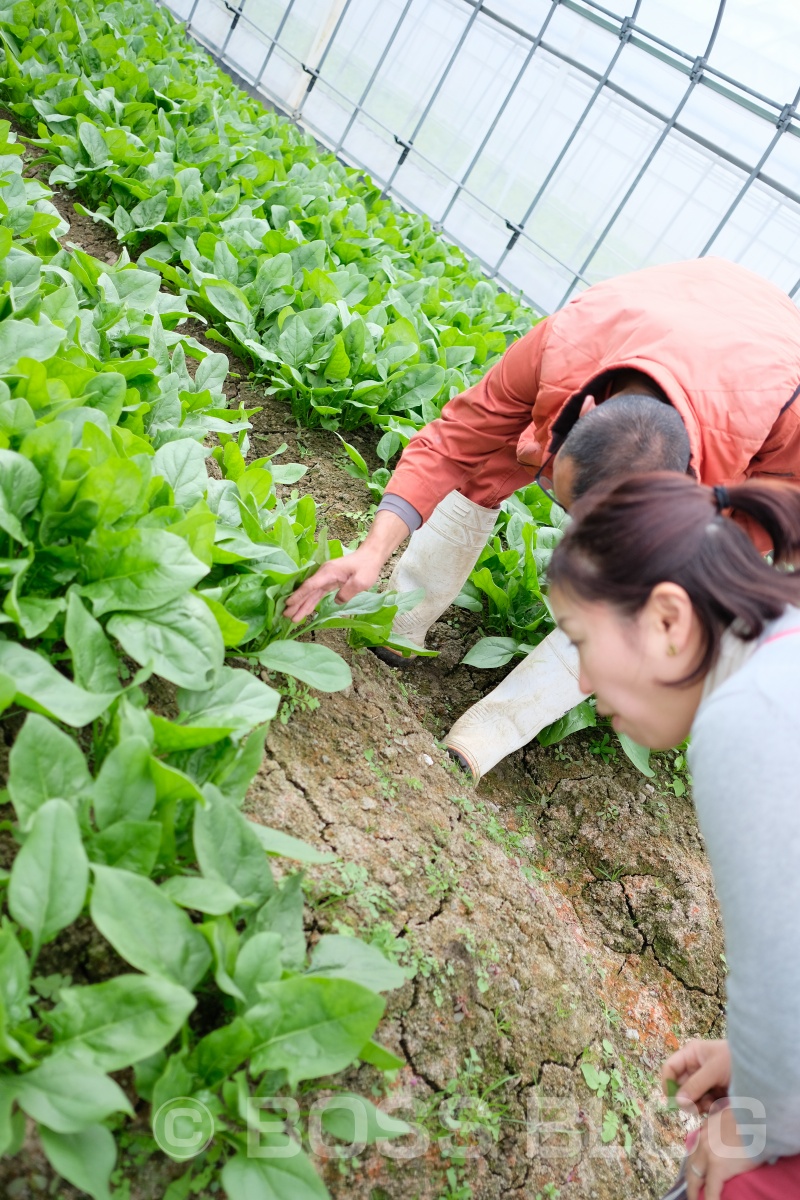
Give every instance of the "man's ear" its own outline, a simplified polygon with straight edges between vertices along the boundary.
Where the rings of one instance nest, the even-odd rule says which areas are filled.
[[[595,399],[592,395],[587,395],[582,403],[579,416],[579,419],[597,407]]]

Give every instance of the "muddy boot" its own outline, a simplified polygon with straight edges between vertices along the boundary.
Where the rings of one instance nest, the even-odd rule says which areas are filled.
[[[445,739],[447,751],[469,770],[476,782],[503,758],[530,742],[540,730],[562,717],[585,697],[578,684],[579,667],[578,655],[563,632],[556,630],[546,638],[491,692],[460,717]]]
[[[481,507],[454,490],[438,505],[429,519],[412,535],[407,548],[395,567],[387,586],[388,591],[406,592],[422,587],[426,597],[413,609],[396,617],[391,633],[423,649],[427,632],[460,592],[493,530],[499,510]],[[373,650],[380,658],[394,666],[402,666],[414,661],[413,657],[407,659],[385,647],[378,647]]]

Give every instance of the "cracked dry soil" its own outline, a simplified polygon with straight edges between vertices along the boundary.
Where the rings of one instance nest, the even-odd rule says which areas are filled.
[[[408,1064],[389,1085],[368,1065],[350,1072],[344,1083],[367,1095],[381,1096],[422,1130],[407,1157],[391,1141],[383,1153],[371,1148],[348,1164],[316,1159],[335,1200],[533,1199],[549,1183],[559,1188],[562,1200],[655,1199],[674,1175],[684,1132],[679,1117],[663,1112],[656,1081],[660,1062],[682,1039],[719,1033],[723,1017],[723,946],[710,875],[688,796],[673,796],[663,764],[648,782],[620,755],[608,764],[590,752],[592,730],[574,736],[560,748],[530,746],[507,759],[475,789],[436,744],[456,716],[492,687],[503,675],[458,665],[478,633],[474,616],[452,610],[431,632],[440,656],[397,673],[367,652],[353,653],[338,634],[319,635],[352,662],[353,684],[346,692],[322,697],[316,711],[295,710],[287,724],[272,722],[265,759],[246,802],[249,816],[337,853],[345,866],[309,867],[308,926],[312,936],[347,925],[391,948],[416,974],[390,996],[378,1038]],[[331,535],[346,541],[357,535],[369,498],[365,489],[341,470],[333,435],[297,428],[287,409],[244,382],[248,367],[233,360],[229,393],[263,409],[254,417],[253,458],[289,443],[282,461],[301,461],[310,469],[299,486],[313,495]],[[603,1113],[580,1071],[587,1052],[595,1066],[618,1069],[625,1094],[636,1100],[641,1116],[630,1119],[631,1149],[599,1140]],[[458,1116],[480,1118],[478,1131],[465,1139],[469,1151],[448,1185],[448,1148],[461,1143],[438,1110],[444,1093],[466,1096]],[[73,227],[65,239],[111,261],[119,250],[110,232],[73,212],[69,195],[55,197]],[[58,1184],[35,1153],[9,1188],[22,1200]],[[147,1170],[132,1185],[133,1200],[159,1200],[166,1176]],[[348,434],[369,460],[373,439]],[[62,1184],[58,1194],[71,1200],[80,1194]],[[621,1112],[620,1099],[605,1106]]]

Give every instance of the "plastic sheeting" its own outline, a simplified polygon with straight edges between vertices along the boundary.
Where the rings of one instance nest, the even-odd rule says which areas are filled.
[[[771,279],[795,297],[800,296],[800,123],[793,107],[800,98],[799,9],[793,0],[636,0],[620,15],[591,0],[213,0],[169,0],[167,6],[217,58],[348,162],[365,170],[406,206],[424,212],[504,285],[521,291],[542,312],[552,311],[589,283],[639,267],[713,252],[739,261]]]

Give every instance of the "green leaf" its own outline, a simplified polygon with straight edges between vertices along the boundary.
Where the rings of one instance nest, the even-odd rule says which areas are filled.
[[[561,718],[555,722],[541,730],[537,737],[540,744],[546,746],[556,744],[571,734],[585,728],[596,726],[596,712],[593,704],[586,700],[581,702]]]
[[[53,1029],[54,1047],[59,1052],[88,1056],[94,1065],[108,1071],[120,1070],[152,1054],[169,1044],[195,1007],[195,999],[188,990],[165,979],[135,974],[123,974],[103,983],[61,989],[59,1002],[46,1019]],[[132,910],[129,918],[135,923],[138,915]]]
[[[7,375],[13,372],[19,360],[24,357],[42,363],[54,356],[61,343],[67,336],[66,330],[42,318],[39,325],[26,318],[17,320],[7,320],[0,323],[0,375]]]
[[[113,692],[119,689],[118,661],[115,653],[98,622],[88,612],[75,591],[70,591],[67,600],[67,613],[65,627],[65,640],[72,654],[73,672],[76,684],[92,692]]]
[[[136,205],[130,210],[130,217],[137,229],[149,229],[159,224],[163,220],[167,210],[168,198],[165,191],[160,191]]]
[[[13,1077],[6,1075],[0,1081],[0,1154],[13,1158],[18,1154],[24,1143],[27,1130],[27,1124],[24,1112],[20,1109],[14,1107],[16,1088]]]
[[[111,162],[107,145],[100,129],[90,121],[85,120],[78,125],[78,139],[86,152],[90,163],[94,166],[101,166]]]
[[[293,275],[292,263],[289,254],[283,252],[270,257],[266,257],[261,261],[253,285],[258,296],[263,301],[264,297],[282,288],[291,286]]]
[[[521,643],[510,637],[483,637],[470,650],[462,661],[463,664],[483,669],[494,669],[503,666],[520,652]]]
[[[81,798],[89,792],[92,782],[84,756],[75,740],[42,716],[32,714],[27,716],[10,752],[8,789],[19,822],[23,830],[27,829],[35,812],[48,800],[58,798],[69,801],[76,809]]]
[[[12,642],[0,641],[0,672],[12,679],[16,688],[14,699],[23,707],[42,712],[74,727],[86,725],[101,715],[116,697],[118,693],[90,693],[70,682],[43,657]]]
[[[384,1011],[384,1001],[371,990],[342,979],[296,977],[261,986],[263,1000],[248,1012],[247,1018],[255,1034],[256,1041],[251,1060],[251,1071],[256,1076],[268,1070],[286,1070],[291,1087],[303,1079],[318,1078],[341,1071],[357,1058],[362,1048],[374,1031]]]
[[[278,352],[284,361],[294,367],[300,366],[310,358],[313,346],[313,336],[297,314],[288,318],[284,325],[278,341]]]
[[[581,1064],[581,1071],[585,1081],[590,1090],[602,1096],[604,1094],[611,1077],[607,1072],[598,1070],[592,1063],[585,1062]]]
[[[82,588],[82,593],[91,599],[95,617],[118,610],[139,611],[158,608],[180,598],[208,573],[208,567],[193,555],[182,539],[164,530],[148,529],[119,532],[98,530],[91,538],[86,550],[86,565],[89,582]]]
[[[90,859],[102,864],[150,876],[158,860],[163,834],[163,825],[158,821],[144,821],[123,819],[112,824],[92,839],[89,848]]]
[[[181,713],[181,722],[194,729],[206,727],[225,731],[220,736],[227,734],[242,736],[257,726],[269,721],[276,715],[281,695],[249,672],[236,668],[222,667],[218,674],[213,688],[196,691],[180,689],[177,698]]]
[[[162,885],[161,890],[180,907],[212,915],[225,915],[242,903],[242,897],[224,882],[218,880],[191,876],[173,876]]]
[[[248,624],[232,616],[223,605],[202,592],[199,592],[200,597],[212,613],[219,627],[225,645],[228,649],[237,646],[247,637],[249,630]]]
[[[268,861],[250,822],[213,787],[208,785],[204,790],[206,805],[195,809],[193,825],[194,848],[203,875],[210,880],[217,880],[227,885],[244,900],[260,904],[275,891],[275,887]]]
[[[22,519],[36,507],[43,487],[43,481],[37,469],[26,457],[13,451],[0,449],[0,527],[20,544],[29,545],[29,540],[23,531]],[[0,336],[2,336],[2,325],[0,325]]]
[[[116,1164],[117,1150],[113,1134],[103,1125],[92,1125],[78,1132],[58,1133],[41,1125],[39,1133],[42,1146],[49,1161],[57,1173],[70,1183],[96,1200],[110,1200],[111,1194],[109,1188],[110,1178]]]
[[[90,906],[92,919],[100,932],[126,961],[141,970],[165,978],[192,991],[204,975],[211,961],[211,955],[205,940],[186,915],[151,881],[133,873],[115,868],[93,865],[95,879]]]
[[[239,1016],[228,1024],[212,1031],[198,1042],[189,1058],[187,1065],[190,1071],[200,1079],[201,1083],[207,1087],[215,1087],[235,1071],[247,1057],[252,1046],[253,1036],[246,1022]]]
[[[204,449],[200,444],[189,438],[182,438],[176,441],[167,442],[156,451],[153,461],[153,472],[164,477],[173,489],[176,504],[190,509],[198,500],[204,499],[208,486],[208,476],[206,466]]]
[[[264,755],[264,749],[267,733],[267,725],[261,725],[237,746],[234,758],[222,764],[214,773],[213,781],[228,801],[238,805],[242,803],[250,786],[258,772]]]
[[[277,640],[271,642],[255,656],[261,665],[268,669],[290,675],[323,692],[340,691],[352,684],[352,675],[349,665],[334,651],[323,645],[292,640]]]
[[[291,1155],[287,1157],[251,1158],[239,1153],[229,1160],[222,1169],[221,1178],[228,1200],[329,1200],[329,1193],[309,1159],[299,1146],[284,1134],[260,1133],[258,1139],[260,1147],[274,1149],[276,1154]]]
[[[226,285],[219,283],[210,283],[206,281],[202,284],[201,293],[216,310],[227,319],[240,323],[246,326],[250,326],[252,318],[245,294],[234,284],[228,281]]]
[[[17,1098],[20,1105],[28,1115],[45,1127],[58,1133],[69,1134],[79,1133],[114,1113],[121,1112],[133,1117],[133,1111],[127,1098],[119,1086],[96,1066],[83,1058],[74,1058],[64,1053],[51,1055],[35,1069],[19,1077],[17,1084]]]
[[[33,817],[27,839],[14,860],[9,883],[8,904],[12,918],[32,932],[35,956],[41,945],[75,920],[83,908],[88,884],[88,862],[82,843],[76,813],[64,799],[51,799],[42,805]]]
[[[357,937],[327,934],[322,936],[314,948],[307,974],[329,978],[343,978],[362,985],[378,993],[402,987],[407,978],[406,973],[398,966],[390,961],[375,947],[366,943]]]
[[[106,757],[92,788],[93,805],[98,828],[102,830],[121,820],[146,821],[152,812],[156,798],[156,790],[150,767],[151,752],[149,743],[142,737],[132,736],[125,739],[112,749]]]
[[[343,339],[341,334],[337,334],[333,343],[333,349],[324,367],[324,374],[327,379],[338,381],[347,379],[350,375],[351,365],[349,357],[346,351]]]
[[[282,939],[281,960],[286,970],[299,971],[304,968],[306,957],[306,940],[303,921],[303,907],[302,874],[296,873],[285,877],[276,891],[262,906],[256,914],[254,926],[257,931],[278,933]]]
[[[617,733],[618,739],[627,757],[642,774],[650,778],[654,777],[655,773],[649,765],[650,750],[640,745],[623,733]]]
[[[617,1135],[620,1123],[619,1116],[613,1109],[607,1109],[604,1114],[601,1135],[601,1142],[606,1143],[613,1141]]]
[[[359,1052],[360,1060],[374,1066],[379,1070],[390,1071],[401,1069],[406,1065],[405,1060],[395,1055],[372,1038]]]
[[[208,353],[198,366],[195,375],[195,385],[198,391],[208,390],[214,394],[221,391],[229,369],[228,357],[220,353]]]
[[[336,860],[337,856],[332,853],[320,851],[306,842],[278,830],[263,825],[257,822],[249,821],[262,847],[269,855],[286,857],[300,862],[318,864],[331,862]]]
[[[356,470],[353,473],[356,478],[360,478],[366,480],[370,479],[370,472],[366,462],[358,450],[339,435],[337,435],[348,457],[351,461]],[[347,462],[344,467],[349,470]]]
[[[197,595],[188,594],[161,607],[147,611],[116,613],[108,622],[108,631],[119,641],[126,653],[137,662],[177,685],[195,690],[209,685],[223,664],[225,648],[219,628],[211,612]]]
[[[282,945],[282,936],[276,932],[261,932],[254,935],[242,946],[237,957],[234,974],[234,982],[244,996],[246,1005],[250,1007],[261,999],[260,985],[276,982],[281,978],[283,968],[281,959]]]
[[[0,931],[0,1003],[11,1024],[17,1024],[27,1019],[29,1015],[28,997],[30,985],[30,966],[28,958],[21,946],[10,923],[4,918]]]
[[[330,1135],[350,1145],[371,1145],[378,1141],[387,1140],[404,1136],[412,1132],[412,1127],[406,1122],[385,1113],[365,1097],[347,1092],[337,1092],[328,1098],[322,1113],[321,1124]]]

